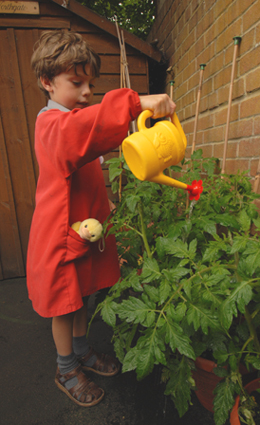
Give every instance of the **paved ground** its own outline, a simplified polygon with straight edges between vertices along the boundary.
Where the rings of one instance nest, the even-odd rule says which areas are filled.
[[[159,377],[156,371],[142,382],[137,382],[135,373],[121,374],[115,377],[107,378],[92,375],[96,382],[105,389],[106,394],[103,400],[99,405],[89,408],[83,408],[76,405],[54,385],[54,378],[56,366],[56,353],[51,334],[51,320],[41,318],[34,312],[28,299],[25,279],[14,279],[0,282],[0,369],[1,382],[0,403],[0,425],[7,425],[118,425],[214,425],[213,416],[200,405],[195,395],[193,397],[193,405],[181,420],[170,399],[163,394],[163,388],[159,381]],[[98,317],[92,324],[90,335],[90,342],[96,349],[112,354],[113,348],[110,342],[111,336],[111,329]],[[90,301],[90,312],[93,311],[94,302],[93,297]]]

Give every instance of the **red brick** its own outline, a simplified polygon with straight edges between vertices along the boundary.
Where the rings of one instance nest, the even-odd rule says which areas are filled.
[[[204,143],[211,143],[220,142],[224,140],[224,130],[222,126],[220,127],[215,127],[204,131]]]
[[[259,21],[259,1],[257,1],[244,13],[243,18],[243,28],[244,32],[254,24]]]
[[[211,109],[215,109],[218,105],[218,101],[217,92],[214,92],[208,96],[208,105],[209,105],[208,107],[211,111]]]
[[[241,140],[239,144],[239,152],[238,157],[242,157],[246,158],[255,157],[259,156],[260,152],[260,139],[259,137],[257,138],[252,138],[244,140]]]
[[[193,29],[189,34],[187,38],[183,41],[181,46],[182,54],[184,54],[189,50],[191,49],[194,44],[195,36],[195,29]]]
[[[215,20],[221,13],[226,11],[229,5],[233,0],[218,0],[219,1],[216,1],[214,6]]]
[[[225,29],[223,33],[216,35],[217,36],[216,45],[216,50],[217,54],[218,52],[223,50],[229,46],[229,45],[234,43],[233,38],[235,36],[240,36],[241,28],[241,23],[242,23],[241,19],[239,19]],[[227,19],[224,20],[227,21]]]
[[[260,114],[260,96],[258,95],[254,95],[256,96],[251,96],[245,100],[243,101],[241,101],[240,110],[240,118],[243,118],[252,116]]]
[[[206,13],[204,13],[204,15],[199,23],[199,24],[197,27],[197,36],[198,38],[205,33],[206,30],[211,26],[214,21],[214,13],[213,8]]]
[[[226,162],[226,168],[225,172],[231,174],[235,174],[239,171],[248,171],[250,167],[249,162],[250,161],[245,160],[231,159],[227,159]]]
[[[214,124],[216,125],[214,126],[225,125],[227,121],[227,113],[228,109],[227,104],[226,106],[217,110],[214,115],[215,120]],[[233,104],[231,105],[230,116],[230,122],[235,121],[237,121],[239,116],[239,105],[237,104]]]
[[[202,130],[208,129],[213,127],[214,118],[212,113],[206,115],[204,114],[199,117],[198,124],[198,130]]]
[[[259,160],[254,159],[250,161],[250,175],[254,177],[256,176],[259,165]],[[259,188],[258,192],[260,195],[260,185],[259,183]],[[253,182],[254,184],[254,181]]]
[[[242,75],[248,72],[260,64],[260,45],[257,45],[257,47],[251,51],[247,52],[240,60],[240,75]]]
[[[255,69],[246,76],[246,92],[251,92],[255,90],[260,88],[260,68],[256,68],[258,69]]]
[[[219,71],[214,78],[214,89],[216,90],[219,88],[224,86],[230,82],[231,78],[231,66],[229,66]]]
[[[191,62],[190,62],[186,68],[184,69],[183,74],[183,81],[188,80],[189,77],[194,74],[194,73],[196,69],[196,64],[195,60]]]
[[[198,56],[198,64],[203,63],[207,64],[214,56],[215,54],[215,43],[210,43]]]
[[[218,93],[218,104],[221,105],[227,102],[228,102],[229,94],[229,85],[224,86],[226,87],[222,87],[218,90],[217,95]]]
[[[256,135],[260,134],[260,116],[256,116],[254,119],[254,135]]]
[[[202,146],[203,156],[205,158],[209,158],[213,156],[213,146],[211,145],[207,145],[205,146],[206,145]],[[196,150],[196,147],[195,148]]]
[[[255,35],[255,28],[252,29],[244,34],[243,35],[240,43],[239,50],[239,54],[238,56],[242,57],[243,55],[249,51],[254,47],[255,47],[255,43],[254,39]]]
[[[245,119],[247,120],[242,120],[235,122],[230,123],[229,130],[228,139],[230,140],[244,137],[248,137],[252,135],[253,131],[253,119]]]
[[[242,1],[240,0],[236,0],[232,2],[230,6],[227,10],[228,20],[229,23],[233,22],[234,20],[241,16],[250,5],[250,1],[251,3],[256,0],[252,0]],[[234,34],[237,35],[241,35],[239,34]]]

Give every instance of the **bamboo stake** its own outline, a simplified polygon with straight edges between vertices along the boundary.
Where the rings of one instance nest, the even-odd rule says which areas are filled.
[[[260,158],[259,161],[258,166],[255,178],[254,185],[253,189],[254,193],[258,193],[259,184],[260,178]]]
[[[197,97],[196,111],[195,116],[194,129],[192,145],[191,153],[192,155],[195,149],[196,138],[197,130],[198,117],[199,111],[200,102],[202,89],[203,79],[204,68],[206,67],[206,64],[200,64],[200,70],[199,85]]]
[[[235,36],[234,38],[233,36],[234,44],[234,48],[233,59],[231,76],[231,80],[229,92],[229,98],[227,116],[227,122],[225,134],[224,149],[223,156],[223,160],[221,173],[223,174],[225,173],[226,157],[228,141],[228,134],[229,130],[230,116],[232,99],[232,95],[234,78],[236,61],[237,54],[239,45],[241,41],[241,37],[239,36]]]

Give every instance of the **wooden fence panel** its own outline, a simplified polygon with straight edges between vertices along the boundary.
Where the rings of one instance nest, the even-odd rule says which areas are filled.
[[[1,218],[0,223],[0,279],[9,278],[19,276],[24,276],[25,272],[19,233],[16,214],[15,204],[12,187],[6,145],[1,117],[0,118],[0,197],[0,214]]]
[[[17,219],[24,264],[25,266],[27,246],[30,224],[34,206],[35,186],[35,178],[26,118],[24,106],[17,53],[14,30],[10,28],[0,32],[0,46],[1,80],[0,85],[1,89],[0,106],[8,159],[10,174],[10,179],[14,196]]]

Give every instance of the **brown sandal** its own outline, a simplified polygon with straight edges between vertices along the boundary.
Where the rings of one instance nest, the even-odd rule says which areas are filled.
[[[105,376],[112,376],[116,375],[119,371],[120,369],[120,365],[118,361],[112,357],[106,354],[101,354],[97,352],[91,347],[89,351],[86,355],[79,359],[79,361],[82,367],[82,369],[86,370],[91,371],[100,375]],[[97,360],[96,361],[91,367],[86,365],[87,361],[93,356],[96,356]]]
[[[104,391],[88,378],[86,376],[82,370],[81,365],[76,368],[69,373],[62,375],[59,371],[58,367],[55,378],[55,382],[59,389],[66,393],[70,399],[80,406],[87,407],[93,406],[99,403],[103,399],[104,395]],[[73,377],[77,377],[78,383],[73,387],[69,390],[65,388],[65,383]]]

